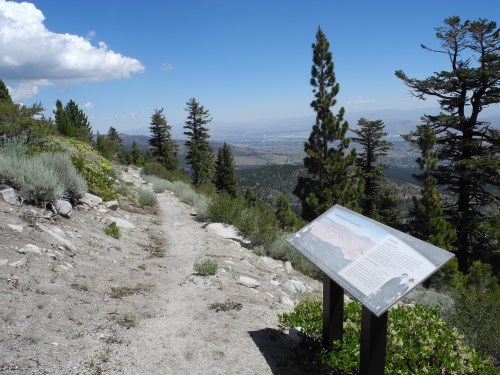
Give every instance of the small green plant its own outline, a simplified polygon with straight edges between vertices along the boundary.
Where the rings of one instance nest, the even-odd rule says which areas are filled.
[[[146,265],[144,264],[140,264],[139,263],[138,268],[144,271],[146,270]]]
[[[53,313],[51,312],[49,312],[47,316],[48,319],[52,319],[53,317]]]
[[[87,292],[89,291],[89,287],[85,284],[79,283],[72,283],[70,286],[74,289],[80,291]]]
[[[112,349],[109,347],[108,347],[103,350],[103,351],[99,353],[97,358],[102,362],[106,362],[109,361],[110,358],[112,353]]]
[[[218,263],[212,259],[210,258],[206,258],[196,263],[193,265],[194,269],[199,275],[204,276],[211,276],[216,274],[218,267]]]
[[[156,196],[154,192],[148,189],[139,188],[138,191],[138,195],[139,195],[138,199],[138,203],[142,206],[153,206],[157,204],[158,202]]]
[[[227,311],[234,310],[238,311],[242,309],[242,303],[232,301],[228,299],[226,301],[222,302],[215,302],[209,305],[210,310],[214,310],[217,312],[222,311],[226,312]]]
[[[20,216],[23,221],[30,225],[36,225],[36,217],[32,212],[28,211],[24,211]]]
[[[150,234],[149,237],[149,243],[143,247],[149,253],[151,257],[163,258],[165,255],[165,249],[164,251],[165,243],[164,238],[159,234]]]
[[[104,228],[104,230],[105,234],[117,239],[120,238],[121,234],[120,228],[113,222]]]
[[[118,324],[128,329],[135,327],[137,327],[139,323],[138,319],[135,314],[129,313],[124,313],[120,319],[118,320]]]
[[[53,272],[51,276],[50,281],[51,283],[55,283],[57,280],[59,276],[57,272]]]
[[[151,291],[153,289],[154,285],[146,284],[138,284],[134,287],[111,287],[111,290],[110,297],[120,299],[127,296],[138,294],[144,294]]]

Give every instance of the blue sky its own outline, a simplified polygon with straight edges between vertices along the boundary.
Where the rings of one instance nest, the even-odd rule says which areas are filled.
[[[407,89],[394,75],[395,70],[402,69],[410,76],[423,78],[446,66],[446,57],[421,50],[420,43],[437,46],[434,31],[448,16],[458,15],[465,19],[486,18],[500,22],[500,2],[496,0],[456,1],[435,0],[403,1],[355,1],[299,0],[277,1],[197,0],[175,1],[132,0],[80,1],[34,0],[30,5],[0,0],[0,28],[9,28],[10,38],[1,38],[0,79],[4,80],[18,101],[25,103],[41,102],[50,113],[56,100],[75,100],[88,116],[94,129],[102,132],[113,126],[119,130],[147,129],[153,109],[163,107],[169,123],[180,129],[185,117],[185,102],[193,96],[212,113],[214,126],[268,123],[313,115],[309,105],[312,95],[309,83],[315,33],[319,24],[330,41],[337,79],[341,88],[337,101],[348,111],[426,108],[434,106],[432,102],[422,102],[410,96]],[[12,60],[23,58],[16,71],[12,67]]]

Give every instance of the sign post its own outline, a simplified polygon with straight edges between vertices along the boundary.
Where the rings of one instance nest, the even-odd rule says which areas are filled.
[[[451,253],[413,237],[338,205],[336,205],[296,233],[288,238],[288,242],[323,271],[324,275],[323,286],[323,346],[330,349],[333,339],[342,341],[344,302],[344,290],[363,305],[360,354],[361,360],[361,374],[384,374],[388,310],[415,287],[434,273],[453,257]]]
[[[324,274],[323,279],[323,347],[330,350],[332,341],[337,340],[342,341],[343,331],[344,296],[344,290],[329,277],[328,275]]]

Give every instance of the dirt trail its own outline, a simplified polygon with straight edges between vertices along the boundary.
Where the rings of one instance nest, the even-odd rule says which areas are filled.
[[[120,352],[120,361],[126,373],[159,374],[291,374],[307,373],[294,367],[294,353],[286,339],[277,330],[277,309],[273,307],[273,296],[278,297],[275,283],[280,278],[264,268],[259,269],[257,257],[234,241],[222,238],[205,230],[202,223],[196,221],[190,214],[191,208],[178,200],[173,194],[166,193],[159,195],[163,228],[168,244],[165,273],[156,301],[159,306],[163,306],[161,314],[145,321],[136,329],[130,331],[130,344]],[[205,256],[215,257],[220,265],[218,275],[206,278],[193,274],[193,263]],[[217,312],[208,307],[211,303],[229,300],[243,304],[240,311]],[[239,276],[249,276],[258,280],[261,284],[255,289],[237,283]]]

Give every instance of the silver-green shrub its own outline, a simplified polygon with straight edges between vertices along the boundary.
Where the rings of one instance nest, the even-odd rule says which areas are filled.
[[[142,206],[153,206],[157,204],[157,199],[155,193],[149,189],[139,188],[138,191],[138,195],[139,195],[138,199],[138,203]]]

